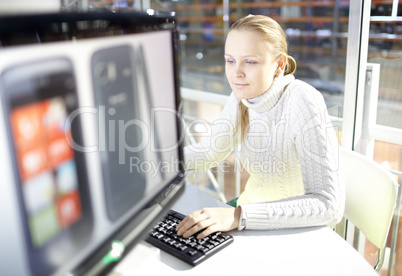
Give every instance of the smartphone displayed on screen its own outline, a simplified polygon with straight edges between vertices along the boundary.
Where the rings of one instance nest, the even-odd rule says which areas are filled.
[[[91,64],[96,107],[98,108],[99,120],[99,144],[101,157],[105,197],[109,219],[113,221],[119,218],[143,198],[146,185],[145,175],[137,167],[133,169],[130,165],[134,159],[136,163],[144,161],[142,157],[143,136],[139,114],[138,87],[136,77],[136,67],[134,63],[134,51],[131,45],[121,45],[99,50],[93,54]]]
[[[30,245],[29,256],[36,275],[49,275],[55,267],[70,259],[75,252],[87,245],[92,231],[93,223],[87,175],[85,170],[83,153],[76,151],[69,141],[73,140],[78,144],[82,144],[82,131],[79,119],[68,121],[69,114],[78,108],[77,92],[72,62],[66,58],[52,58],[16,65],[5,69],[1,75],[1,88],[4,100],[5,117],[8,122],[10,136],[15,165],[15,171],[22,210],[24,210],[26,233]],[[49,255],[57,249],[58,254],[53,263],[46,262]]]

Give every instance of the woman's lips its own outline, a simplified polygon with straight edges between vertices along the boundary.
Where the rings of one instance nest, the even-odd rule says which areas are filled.
[[[248,86],[248,84],[236,83],[234,85],[239,88],[242,88]]]

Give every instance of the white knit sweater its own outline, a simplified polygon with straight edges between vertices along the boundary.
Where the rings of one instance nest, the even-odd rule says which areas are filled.
[[[246,140],[239,145],[240,150],[236,151],[236,156],[250,175],[244,191],[237,200],[243,211],[247,229],[275,229],[314,226],[328,225],[332,227],[342,218],[345,201],[343,171],[339,159],[338,142],[322,96],[315,88],[299,80],[295,80],[293,75],[280,76],[275,79],[270,89],[258,97],[242,101],[249,109],[250,128]],[[237,146],[237,140],[233,136],[239,102],[232,93],[218,120],[214,121],[211,134],[199,143],[186,147],[184,151],[187,168],[201,170],[213,167],[226,158]]]

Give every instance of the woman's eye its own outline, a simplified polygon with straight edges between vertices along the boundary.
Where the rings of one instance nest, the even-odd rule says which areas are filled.
[[[227,63],[231,64],[234,63],[234,60],[230,59],[227,59],[226,62]]]
[[[255,64],[256,62],[255,61],[247,60],[246,59],[245,64]]]

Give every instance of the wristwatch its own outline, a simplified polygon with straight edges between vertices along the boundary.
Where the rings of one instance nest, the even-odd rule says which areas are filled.
[[[245,212],[243,208],[240,205],[241,212],[239,220],[238,230],[240,231],[246,228],[247,222],[247,217]]]

